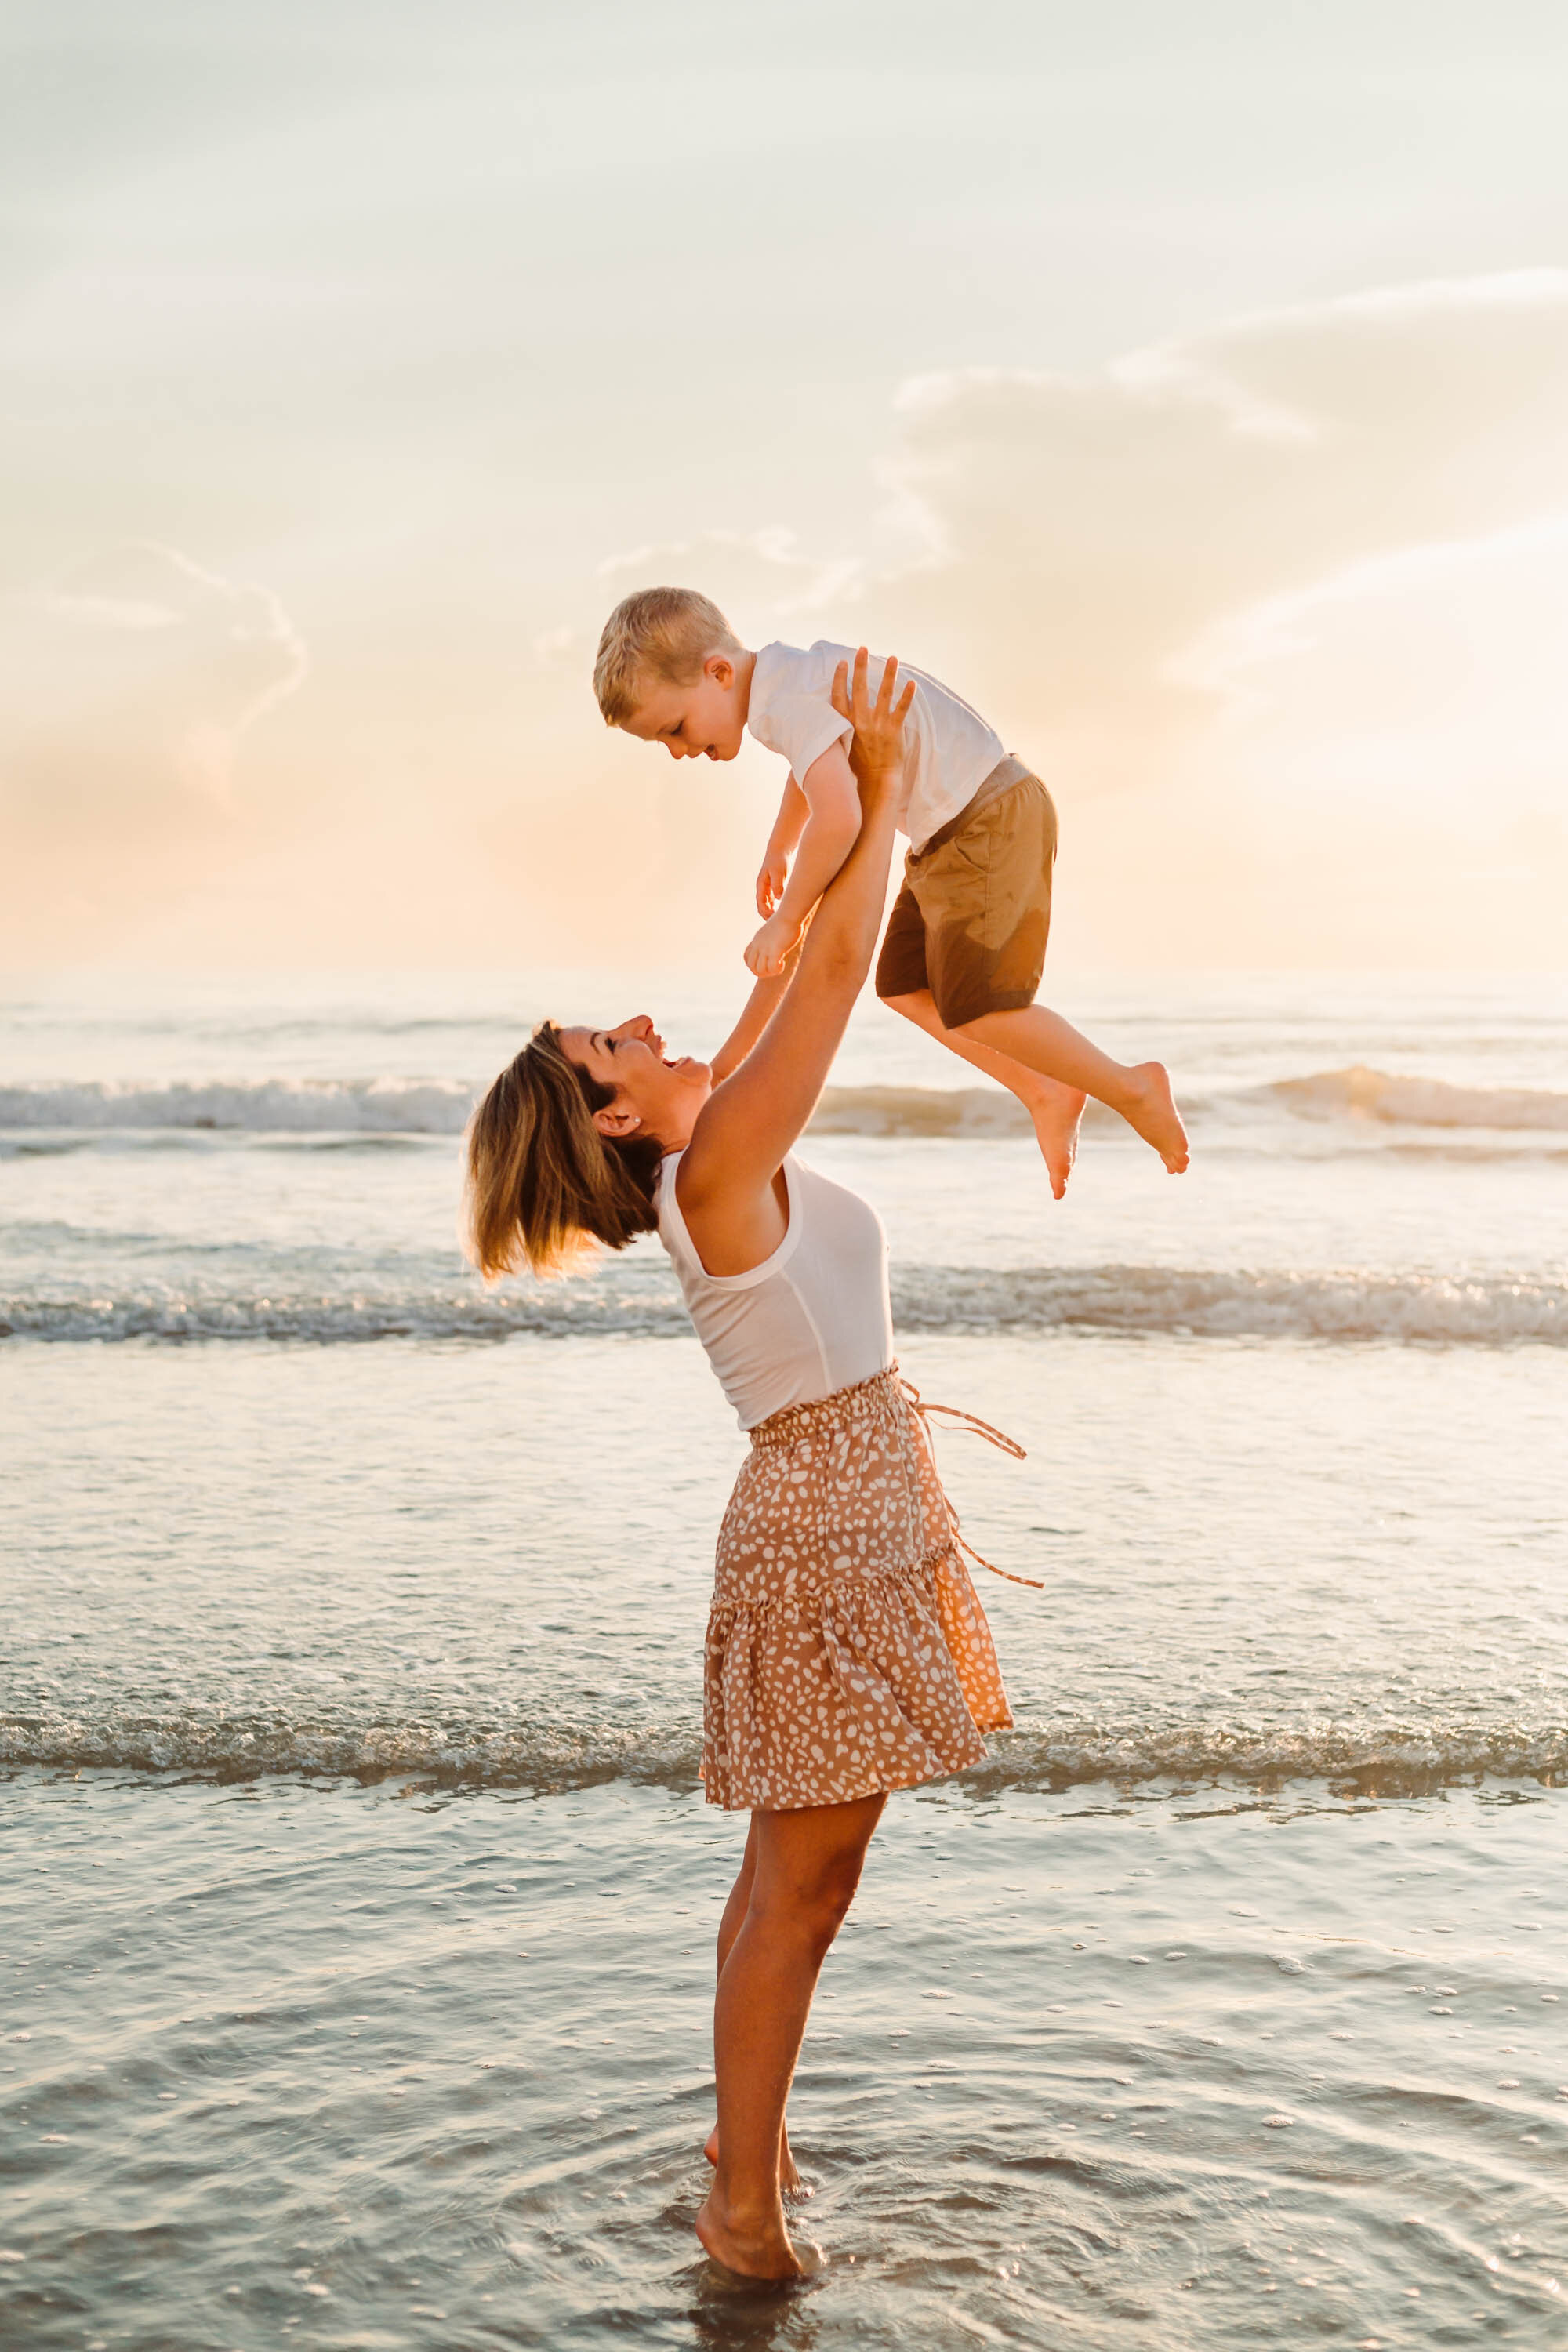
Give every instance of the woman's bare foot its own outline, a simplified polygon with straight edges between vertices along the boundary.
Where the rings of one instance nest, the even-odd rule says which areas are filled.
[[[805,2277],[823,2265],[820,2254],[807,2244],[797,2250],[791,2241],[778,2209],[771,2215],[743,2217],[729,2211],[721,2200],[716,2181],[696,2219],[696,2231],[706,2252],[713,2261],[743,2277],[781,2281]]]
[[[781,2139],[779,2171],[780,2189],[783,2195],[802,2200],[808,2199],[814,2192],[799,2173],[788,2144],[787,2132]],[[719,2141],[718,2127],[716,2124],[704,2145],[704,2158],[710,2166],[717,2167]]]
[[[1176,1108],[1168,1072],[1161,1063],[1150,1062],[1134,1067],[1126,1098],[1115,1106],[1138,1134],[1160,1154],[1169,1172],[1182,1173],[1190,1163],[1186,1132]]]
[[[1049,1179],[1054,1199],[1062,1200],[1076,1158],[1079,1128],[1086,1099],[1084,1093],[1048,1077],[1038,1077],[1026,1103]]]

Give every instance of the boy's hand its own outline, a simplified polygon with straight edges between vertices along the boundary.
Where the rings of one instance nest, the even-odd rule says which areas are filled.
[[[773,917],[764,922],[749,943],[744,952],[745,964],[757,979],[778,978],[784,971],[800,940],[804,927],[800,923]]]
[[[783,897],[788,876],[789,862],[787,855],[770,845],[756,881],[755,901],[759,914],[765,918],[772,918]]]

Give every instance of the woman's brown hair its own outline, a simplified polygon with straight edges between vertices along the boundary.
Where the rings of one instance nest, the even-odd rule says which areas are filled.
[[[614,1090],[567,1057],[557,1025],[546,1020],[493,1084],[474,1114],[468,1134],[467,1229],[469,1255],[488,1279],[526,1267],[538,1276],[567,1273],[597,1241],[615,1250],[658,1225],[654,1197],[663,1148],[656,1138],[605,1139],[594,1125],[593,1113],[614,1101]]]

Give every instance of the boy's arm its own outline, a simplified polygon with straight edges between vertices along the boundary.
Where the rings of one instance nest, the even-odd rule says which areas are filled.
[[[810,767],[798,787],[809,813],[798,843],[792,873],[776,911],[781,921],[799,927],[852,851],[861,828],[861,803],[843,740],[830,746]]]
[[[767,845],[756,886],[757,911],[765,918],[773,915],[784,893],[790,861],[810,814],[807,802],[792,772],[786,778],[778,812]]]
[[[802,924],[853,850],[860,832],[861,806],[847,756],[841,741],[821,754],[800,782],[800,789],[810,811],[788,882],[776,908],[746,947],[744,961],[758,978],[771,978],[781,969],[781,959],[798,939]]]
[[[734,1027],[711,1061],[712,1084],[716,1087],[732,1074],[754,1049],[782,1002],[795,968],[805,931],[784,957],[781,969],[772,977],[756,981]]]

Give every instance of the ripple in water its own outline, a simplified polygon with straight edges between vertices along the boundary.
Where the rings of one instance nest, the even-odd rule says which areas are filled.
[[[691,1800],[617,1786],[548,1801],[259,1786],[232,1790],[26,1774],[10,1784],[6,2036],[0,2047],[0,2322],[28,2352],[123,2340],[184,2352],[214,2345],[482,2344],[873,2347],[1182,2347],[1555,2341],[1568,2280],[1568,2076],[1562,2024],[1565,1800],[1499,1789],[1425,1805],[1160,1793],[1142,1803],[1033,1795],[982,1803],[948,1792],[895,1799],[818,1999],[791,2111],[827,2272],[805,2293],[749,2291],[712,2272],[691,2237],[711,2102],[708,2044],[711,1938],[740,1830]]]

